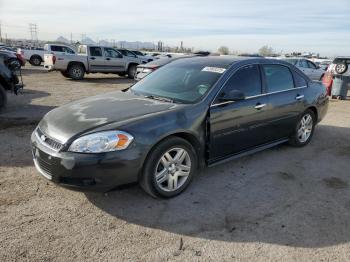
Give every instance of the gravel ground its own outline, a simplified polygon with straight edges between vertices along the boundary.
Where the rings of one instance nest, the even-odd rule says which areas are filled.
[[[148,196],[136,185],[104,194],[75,192],[53,185],[37,174],[32,163],[29,145],[30,134],[35,127],[35,121],[51,108],[79,98],[123,88],[131,84],[129,80],[110,75],[93,75],[82,81],[76,82],[65,79],[58,73],[45,73],[41,70],[30,68],[24,71],[24,80],[27,85],[23,95],[16,97],[10,96],[9,107],[0,117],[0,261],[218,261],[248,260],[257,261],[350,261],[350,179],[349,174],[350,152],[350,101],[331,101],[329,111],[325,119],[318,125],[312,141],[308,146],[298,149],[284,145],[218,166],[204,170],[197,175],[192,184],[182,195],[170,200],[156,200]]]

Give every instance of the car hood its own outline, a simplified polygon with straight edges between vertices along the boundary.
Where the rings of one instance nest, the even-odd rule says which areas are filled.
[[[148,115],[175,109],[178,105],[171,103],[153,100],[140,96],[135,95],[129,92],[122,92],[118,91],[76,101],[57,108],[47,113],[39,125],[40,129],[49,136],[63,143],[67,142],[71,138],[99,127],[113,123],[117,123],[125,121],[129,121],[134,118],[145,117]]]

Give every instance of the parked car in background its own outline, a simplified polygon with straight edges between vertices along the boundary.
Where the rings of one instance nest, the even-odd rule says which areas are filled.
[[[73,55],[77,53],[76,52],[73,47],[67,46],[69,45],[57,44],[45,44],[44,46],[45,54],[69,54]]]
[[[25,66],[26,61],[22,53],[21,52],[17,52],[17,49],[12,47],[2,46],[0,46],[0,52],[5,52],[13,54],[12,57],[12,63],[15,63],[18,68],[22,66]]]
[[[136,73],[135,80],[138,81],[142,79],[154,71],[165,65],[170,63],[176,60],[184,58],[193,57],[193,55],[191,56],[184,56],[172,58],[165,58],[157,59],[151,62],[144,64],[138,65],[137,68]]]
[[[283,61],[278,60],[229,57],[195,57],[174,61],[161,68],[123,92],[117,91],[73,102],[50,111],[40,122],[31,135],[32,154],[36,168],[42,176],[60,185],[70,188],[107,191],[121,185],[138,181],[144,190],[152,196],[168,198],[178,195],[188,186],[200,167],[211,166],[287,142],[296,147],[305,146],[311,141],[316,125],[327,114],[328,100],[324,86],[318,81],[312,81],[296,67]]]
[[[16,57],[13,53],[14,52],[8,52],[0,51],[0,111],[6,106],[7,100],[7,91],[10,91],[15,93],[16,94],[19,89],[23,88],[23,84],[22,80],[20,76],[20,68],[18,68],[16,63],[12,63],[15,56]]]
[[[136,72],[136,68],[140,63],[140,59],[133,57],[124,56],[119,52],[113,48],[109,47],[90,45],[79,45],[77,54],[58,53],[52,54],[46,54],[45,57],[44,67],[49,71],[60,71],[64,77],[70,78],[75,80],[79,80],[84,78],[85,73],[115,73],[121,76],[129,75],[127,77],[134,79]]]
[[[297,67],[305,74],[310,78],[313,80],[317,80],[321,81],[325,73],[325,70],[319,67],[314,63],[311,61],[307,59],[301,58],[285,58],[281,59],[292,64]]]
[[[12,51],[2,50],[0,50],[0,55],[1,53],[3,57],[6,57],[6,61],[10,64],[15,68],[19,70],[22,65],[22,63],[19,59],[16,53]]]
[[[211,54],[210,52],[198,52],[191,55],[187,55],[169,58],[169,57],[158,59],[155,60],[146,64],[139,65],[138,64],[136,73],[135,80],[138,81],[142,79],[154,71],[165,65],[170,63],[179,59],[195,57],[196,56],[207,56]]]
[[[29,61],[30,64],[34,66],[40,66],[41,64],[44,60],[44,56],[45,52],[44,48],[19,48],[17,53],[21,53],[27,61]]]
[[[125,49],[117,48],[116,50],[122,54],[125,58],[125,59],[129,59],[131,62],[135,62],[139,64],[143,64],[148,62],[148,59],[144,57],[140,56],[139,56],[133,52],[129,50]]]
[[[150,62],[154,60],[154,57],[150,55],[145,54],[137,50],[130,50],[134,53],[140,58],[144,61]]]
[[[323,83],[326,87],[328,91],[328,95],[330,96],[331,94],[334,76],[337,74],[343,74],[349,70],[350,70],[350,57],[348,56],[337,56],[328,67],[326,72],[323,78]]]

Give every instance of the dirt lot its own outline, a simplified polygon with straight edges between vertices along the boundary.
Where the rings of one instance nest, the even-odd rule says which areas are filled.
[[[307,147],[297,149],[284,145],[212,168],[207,169],[198,174],[187,191],[175,199],[167,200],[156,200],[149,197],[137,185],[105,194],[73,192],[56,186],[39,176],[33,167],[29,145],[29,139],[35,123],[46,112],[54,107],[76,99],[125,87],[132,83],[126,79],[108,75],[89,76],[86,80],[77,82],[65,79],[58,73],[46,73],[39,69],[29,68],[24,71],[24,80],[27,85],[23,95],[16,97],[10,96],[9,107],[0,118],[0,261],[167,261],[231,261],[236,260],[269,261],[350,261],[350,101],[331,101],[327,117],[318,125],[312,141]]]

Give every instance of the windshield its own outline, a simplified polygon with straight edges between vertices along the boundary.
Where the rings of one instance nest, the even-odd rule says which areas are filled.
[[[197,101],[205,95],[217,81],[226,69],[227,65],[214,66],[212,65],[208,66],[203,64],[202,62],[189,62],[185,64],[184,62],[178,63],[174,62],[161,68],[152,73],[141,81],[135,84],[131,89],[132,92],[146,96],[153,97],[161,97],[170,99],[175,102],[186,103],[192,103]]]

